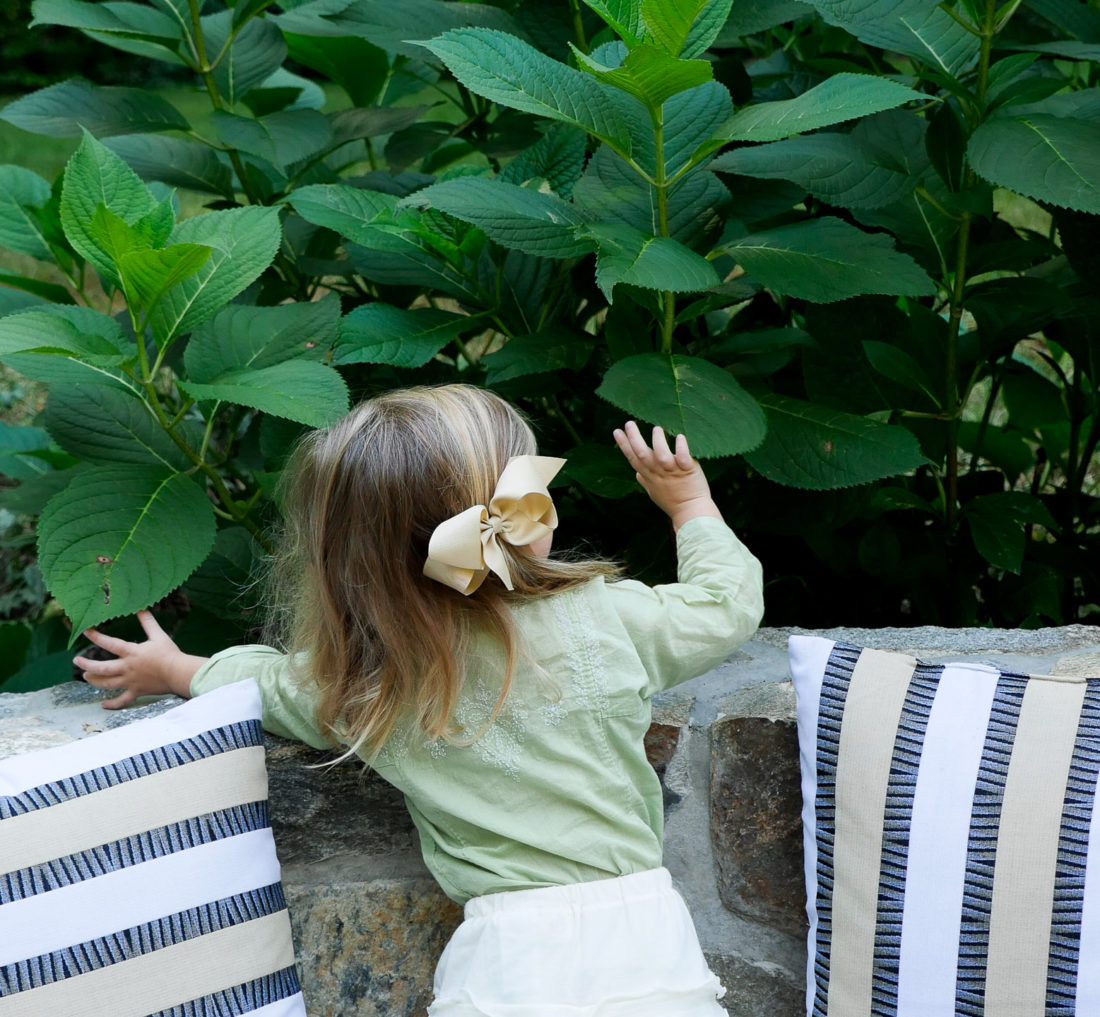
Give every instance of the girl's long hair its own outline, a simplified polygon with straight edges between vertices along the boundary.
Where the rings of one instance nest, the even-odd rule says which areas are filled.
[[[317,718],[327,737],[348,747],[342,758],[356,754],[371,763],[400,719],[417,724],[429,738],[458,739],[450,721],[462,687],[465,650],[475,627],[495,636],[505,650],[506,670],[495,717],[508,693],[520,644],[508,606],[526,597],[553,594],[617,570],[609,562],[541,559],[502,541],[515,589],[511,593],[493,575],[469,598],[421,574],[431,534],[441,521],[472,506],[488,504],[500,475],[511,456],[536,453],[535,437],[524,419],[499,396],[467,384],[396,390],[365,401],[332,427],[309,433],[296,448],[285,475],[283,540],[272,570],[273,611],[268,627],[293,656],[298,681],[314,683],[319,691]]]

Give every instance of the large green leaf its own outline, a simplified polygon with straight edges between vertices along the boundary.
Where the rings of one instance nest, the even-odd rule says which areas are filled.
[[[606,373],[596,394],[635,417],[660,426],[671,434],[686,433],[693,456],[703,458],[740,454],[757,447],[764,438],[766,427],[764,414],[759,405],[728,372],[704,360],[689,356],[643,353],[620,359]]]
[[[627,225],[600,223],[586,227],[585,234],[597,242],[596,283],[611,303],[613,287],[619,282],[654,290],[680,292],[704,290],[719,283],[718,275],[709,261],[673,239],[648,235]]]
[[[310,223],[331,229],[357,243],[369,243],[373,236],[370,224],[383,220],[389,222],[398,200],[395,196],[342,184],[322,184],[303,187],[295,190],[289,199],[296,212]]]
[[[32,171],[13,165],[0,165],[0,245],[16,252],[38,258],[50,258],[50,251],[41,226],[31,210],[42,206],[50,199],[51,191],[49,183]]]
[[[140,393],[139,383],[121,373],[117,366],[136,355],[125,350],[126,342],[116,321],[92,309],[70,305],[52,305],[47,308],[35,309],[9,314],[0,319],[0,360],[28,378],[53,383],[82,383],[115,385]]]
[[[641,17],[648,36],[673,57],[678,57],[683,49],[695,20],[708,4],[708,0],[640,0]],[[728,3],[725,10],[728,14]]]
[[[402,200],[401,205],[422,208],[436,208],[480,228],[493,240],[503,246],[546,257],[557,258],[579,257],[594,250],[592,243],[578,236],[577,231],[584,221],[571,205],[556,196],[496,180],[473,177],[461,177],[430,186]]]
[[[405,310],[379,302],[374,302],[356,308],[340,321],[339,338],[334,359],[335,364],[366,363],[384,363],[399,367],[418,367],[427,363],[455,337],[475,323],[470,317],[431,308]]]
[[[727,244],[726,250],[758,282],[781,293],[816,302],[829,302],[857,295],[873,293],[927,296],[935,294],[935,284],[910,257],[895,250],[889,237],[882,234],[868,234],[838,219],[822,218],[749,235]]]
[[[420,118],[428,107],[424,106],[374,107],[345,109],[330,115],[330,121],[333,132],[333,145],[341,145],[349,141],[390,134],[411,126]]]
[[[831,490],[854,486],[915,469],[926,462],[912,433],[903,427],[886,424],[819,405],[772,393],[760,398],[767,417],[767,437],[759,448],[745,456],[749,464],[765,477],[779,484],[810,490]]]
[[[195,329],[185,350],[184,361],[190,380],[197,382],[209,382],[226,372],[265,367],[285,361],[303,359],[321,359],[337,340],[337,328],[340,316],[340,302],[335,293],[320,300],[267,307],[230,304]]]
[[[0,420],[0,475],[19,480],[24,480],[39,476],[49,471],[50,467],[41,459],[24,454],[48,449],[50,444],[50,435],[39,427],[9,425]]]
[[[712,162],[709,168],[754,177],[790,180],[801,185],[817,198],[842,207],[874,208],[899,201],[915,187],[927,163],[922,144],[921,122],[915,116],[899,111],[888,111],[863,120],[849,133],[819,133],[725,152]]]
[[[150,134],[135,134],[110,139],[105,146],[118,155],[145,181],[157,180],[169,185],[220,195],[229,198],[233,196],[233,184],[229,167],[219,159],[214,150],[204,144],[179,138]]]
[[[280,111],[258,118],[241,116],[218,110],[212,114],[212,123],[219,140],[229,148],[234,148],[260,157],[281,168],[299,160],[307,158],[329,147],[334,139],[330,121],[317,110],[301,109]]]
[[[494,385],[517,377],[562,370],[581,370],[593,351],[593,338],[586,334],[578,333],[561,326],[552,326],[537,333],[519,336],[510,340],[499,350],[483,358],[480,363],[488,369],[487,384]]]
[[[248,531],[243,526],[229,526],[218,531],[211,554],[186,582],[183,592],[194,602],[223,617],[239,613],[251,603],[248,591],[255,577],[255,568],[262,552]]]
[[[144,400],[117,389],[95,385],[52,386],[46,405],[45,425],[54,439],[64,450],[85,461],[95,464],[118,463],[159,466],[176,472],[191,468],[192,463],[161,426]]]
[[[637,0],[583,0],[593,10],[621,37],[629,44],[636,44],[641,41],[645,34],[645,27],[642,20],[641,5]]]
[[[816,13],[812,6],[802,0],[740,0],[734,6],[716,40],[719,46],[728,47],[737,44],[742,37],[755,34]]]
[[[734,115],[722,129],[721,137],[731,140],[752,141],[775,141],[797,134],[890,109],[912,100],[927,101],[927,96],[888,79],[862,74],[838,73],[794,99],[760,103],[744,108]]]
[[[1020,574],[1026,549],[1026,527],[1031,524],[1038,524],[1050,530],[1057,530],[1057,524],[1043,503],[1037,498],[1025,492],[1013,491],[981,495],[970,500],[965,507],[963,517],[967,522],[975,548],[991,565],[1016,574]]]
[[[97,86],[77,77],[36,91],[7,105],[0,114],[0,118],[32,133],[58,137],[80,137],[83,128],[100,137],[167,130],[190,130],[190,125],[174,106],[153,92],[141,89]]]
[[[67,488],[51,498],[37,526],[39,563],[48,587],[73,621],[73,641],[86,628],[113,617],[140,611],[177,588],[208,554],[216,535],[213,509],[203,489],[189,476],[160,468],[114,464],[81,471]]]
[[[109,252],[95,234],[92,223],[101,204],[126,224],[133,224],[158,207],[158,202],[124,161],[87,133],[67,165],[63,180],[61,200],[61,221],[68,243],[107,279],[115,278],[115,266]]]
[[[141,4],[125,2],[95,3],[82,0],[34,0],[32,7],[34,17],[30,27],[45,24],[76,28],[95,34],[96,38],[115,36],[145,40],[175,49],[184,36],[178,20]]]
[[[1025,116],[995,117],[979,127],[971,137],[967,152],[970,164],[976,172],[993,183],[1016,191],[1037,200],[1083,212],[1100,213],[1100,125],[1093,121],[1033,114]]]
[[[701,57],[714,42],[722,31],[730,15],[733,5],[732,0],[706,0],[702,9],[695,19],[694,23],[689,31],[680,56],[685,59]]]
[[[212,60],[230,43],[212,73],[220,95],[233,104],[240,101],[247,92],[260,85],[281,66],[287,55],[287,46],[279,29],[273,22],[263,18],[254,18],[229,42],[233,28],[231,11],[226,11],[201,18],[208,56]]]
[[[213,248],[210,256],[197,272],[168,291],[160,301],[150,319],[155,338],[164,343],[207,319],[258,277],[271,264],[281,240],[278,208],[249,207],[208,213],[185,220],[178,225],[170,238],[172,243],[207,245]]]
[[[552,191],[568,199],[584,167],[586,152],[586,136],[583,131],[567,124],[553,124],[540,140],[517,156],[502,169],[499,179],[505,182],[520,185],[528,181],[546,180]]]
[[[706,60],[681,60],[656,47],[641,45],[629,52],[618,67],[608,67],[597,62],[574,46],[573,51],[579,65],[600,81],[629,93],[656,113],[670,97],[713,79],[712,65]]]
[[[978,56],[979,39],[957,22],[933,0],[806,0],[830,24],[840,26],[871,45],[908,54],[942,73],[955,76],[971,66]]]
[[[101,203],[97,207],[88,228],[88,234],[106,260],[106,276],[115,287],[122,285],[119,266],[124,256],[136,251],[148,251],[153,248],[162,246],[170,234],[174,223],[174,212],[170,201],[163,201],[131,225]]]
[[[90,308],[73,306],[55,306],[48,309],[37,309],[8,315],[0,319],[0,357],[6,358],[9,354],[28,353],[79,358],[102,367],[118,366],[132,355],[124,351],[125,341],[120,327],[116,321]]]
[[[457,29],[423,44],[442,60],[455,77],[470,90],[502,105],[573,124],[625,151],[630,148],[630,132],[607,88],[587,75],[556,61],[511,35],[490,29]]]
[[[441,0],[403,0],[396,4],[391,0],[357,0],[346,5],[328,21],[337,27],[340,35],[352,34],[360,35],[382,49],[402,55],[416,61],[424,60],[427,55],[416,40],[431,39],[453,29],[462,29],[471,26],[496,30],[513,35],[522,34],[516,21],[499,6],[465,2],[458,4]]]
[[[341,376],[330,367],[312,361],[285,361],[260,368],[250,368],[224,372],[207,383],[181,382],[180,387],[196,400],[218,400],[251,407],[281,417],[316,427],[327,427],[348,411],[348,389]]]
[[[589,161],[584,175],[575,187],[574,206],[585,218],[613,223],[623,223],[652,235],[661,232],[656,190],[609,148],[603,145]],[[668,233],[671,237],[691,247],[698,247],[710,236],[721,229],[724,209],[730,202],[730,192],[713,173],[703,170],[687,174],[671,188],[667,200]]]
[[[376,100],[387,79],[390,69],[389,57],[385,51],[362,38],[351,36],[324,37],[284,33],[291,58],[298,63],[318,71],[345,90],[355,107],[367,107]]]
[[[213,250],[210,246],[196,244],[173,244],[160,249],[132,251],[122,256],[119,265],[123,288],[130,309],[149,314],[168,291],[196,274],[208,260]]]

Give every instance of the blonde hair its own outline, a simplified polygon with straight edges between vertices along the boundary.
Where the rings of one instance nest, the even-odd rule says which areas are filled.
[[[534,432],[514,408],[491,392],[465,384],[399,389],[367,400],[330,428],[309,433],[300,443],[288,464],[284,489],[284,539],[273,569],[274,626],[284,623],[285,647],[309,668],[298,680],[315,683],[320,696],[316,717],[327,736],[350,747],[341,759],[356,754],[372,762],[400,718],[407,716],[431,738],[457,739],[450,721],[464,682],[463,661],[471,632],[476,626],[497,638],[505,651],[506,669],[494,719],[509,692],[520,643],[508,605],[526,597],[550,595],[617,570],[608,562],[540,558],[502,542],[514,586],[512,593],[492,576],[469,598],[421,574],[431,534],[441,521],[474,505],[488,503],[502,470],[512,456],[536,453]]]

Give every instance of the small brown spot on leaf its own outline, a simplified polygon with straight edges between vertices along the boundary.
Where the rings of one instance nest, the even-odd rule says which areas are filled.
[[[104,555],[96,555],[96,562],[99,564],[104,565],[113,564],[114,559],[108,556]]]
[[[825,440],[822,446],[823,452],[827,454],[831,454],[834,452],[835,448],[834,442],[830,440]]]
[[[317,345],[316,341],[309,340],[311,341],[306,341],[305,345],[307,349],[314,349]]]
[[[103,583],[102,589],[106,605],[110,605],[110,588],[109,583]]]

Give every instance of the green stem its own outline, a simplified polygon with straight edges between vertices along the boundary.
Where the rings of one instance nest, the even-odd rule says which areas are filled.
[[[579,0],[569,0],[570,7],[574,32],[578,47],[583,53],[588,54],[589,48],[584,30]]]
[[[584,440],[571,421],[563,409],[556,393],[549,396],[548,400],[554,412],[574,443],[578,446],[584,444]]]
[[[656,179],[654,183],[657,197],[658,229],[660,237],[669,237],[668,212],[668,193],[669,183],[667,179],[664,152],[663,109],[652,114],[655,136]],[[662,291],[662,296],[664,311],[661,327],[661,353],[670,354],[672,350],[672,337],[675,324],[675,297],[673,291]]]

